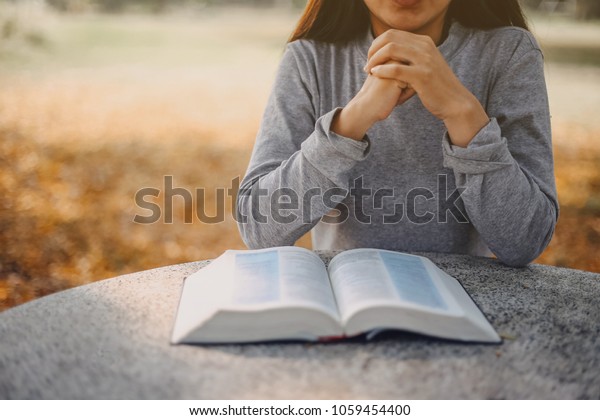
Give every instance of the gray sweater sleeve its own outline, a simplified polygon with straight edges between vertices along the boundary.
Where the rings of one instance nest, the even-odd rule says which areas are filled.
[[[294,50],[295,44],[289,44],[282,59],[257,137],[248,169],[241,185],[237,200],[237,221],[243,240],[249,248],[259,248],[292,245],[304,234],[312,229],[320,219],[344,199],[348,192],[349,176],[348,171],[358,162],[366,158],[369,150],[369,142],[367,138],[360,142],[339,136],[329,130],[337,108],[315,120],[318,100],[309,89],[310,75],[302,74]]]
[[[553,235],[558,215],[558,206],[554,175],[548,102],[543,69],[543,57],[538,48],[530,48],[521,54],[515,54],[497,80],[492,89],[486,109],[491,119],[488,125],[479,132],[467,148],[452,147],[446,134],[443,141],[444,165],[454,170],[457,186],[465,189],[462,198],[470,220],[492,252],[504,263],[514,266],[523,266],[535,259],[545,248]]]

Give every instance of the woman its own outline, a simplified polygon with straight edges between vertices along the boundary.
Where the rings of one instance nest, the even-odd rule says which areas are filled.
[[[290,245],[311,229],[314,249],[346,249],[364,247],[411,251],[448,252],[490,256],[490,251],[509,266],[526,266],[544,250],[553,235],[558,213],[551,144],[550,121],[541,50],[528,30],[518,0],[311,0],[286,49],[238,198],[238,222],[243,239],[250,248]]]

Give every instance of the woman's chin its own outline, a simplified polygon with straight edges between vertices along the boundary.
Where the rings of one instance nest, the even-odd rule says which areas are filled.
[[[418,6],[421,1],[422,0],[393,0],[395,4],[399,7],[404,8],[414,8]]]
[[[404,19],[393,22],[388,22],[388,26],[392,29],[409,32],[418,33],[423,26],[422,22],[415,22],[410,19]]]

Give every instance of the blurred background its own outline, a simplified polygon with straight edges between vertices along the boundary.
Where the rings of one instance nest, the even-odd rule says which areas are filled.
[[[228,248],[244,249],[227,203],[225,221],[217,224],[184,223],[182,199],[175,199],[174,223],[135,224],[135,214],[148,215],[133,202],[136,191],[147,186],[163,190],[163,177],[172,174],[175,186],[190,189],[204,188],[207,214],[215,214],[216,188],[229,188],[233,179],[243,176],[274,75],[286,41],[306,2],[301,0],[130,0],[0,0],[0,311],[50,293],[112,276],[171,264],[216,257]],[[600,19],[599,0],[525,1],[533,30],[545,52],[553,125],[557,180],[562,214],[552,243],[538,262],[600,273]],[[308,237],[299,243],[309,247]],[[162,204],[162,195],[153,200]]]

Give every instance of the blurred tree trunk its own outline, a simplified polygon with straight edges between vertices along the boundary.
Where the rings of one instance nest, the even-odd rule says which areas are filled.
[[[600,0],[577,0],[576,7],[576,14],[577,18],[587,20],[591,19],[600,18]]]
[[[46,4],[59,11],[64,12],[70,12],[74,13],[87,11],[91,9],[92,5],[89,0],[46,0]]]
[[[103,0],[98,2],[99,3],[98,5],[101,11],[109,13],[116,13],[121,12],[124,10],[125,6],[125,2],[122,0]]]
[[[521,3],[525,6],[532,9],[536,9],[539,7],[543,0],[521,0]]]

